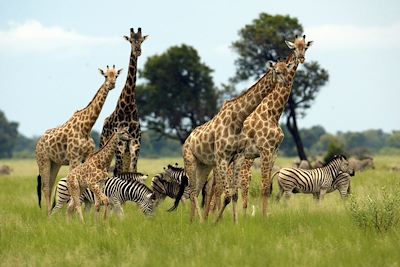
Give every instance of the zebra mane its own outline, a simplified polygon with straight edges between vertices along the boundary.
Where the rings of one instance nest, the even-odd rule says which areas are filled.
[[[326,162],[324,166],[326,166],[330,164],[332,162],[338,159],[342,160],[341,159],[347,160],[347,157],[345,155],[341,154],[336,154],[338,155],[335,155]]]
[[[168,164],[167,169],[169,169],[175,171],[180,171],[184,170],[184,168],[178,167],[177,163],[176,165],[175,163],[175,166],[174,166],[170,164]]]

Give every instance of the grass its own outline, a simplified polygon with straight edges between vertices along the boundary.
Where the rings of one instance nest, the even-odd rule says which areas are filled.
[[[316,204],[310,195],[296,195],[287,203],[271,203],[269,216],[266,220],[260,214],[260,200],[256,194],[260,178],[259,170],[255,170],[251,187],[254,196],[250,200],[250,205],[256,206],[256,217],[239,216],[239,225],[233,225],[230,205],[222,222],[216,225],[211,220],[203,224],[197,223],[189,224],[189,216],[190,204],[180,205],[176,212],[170,214],[165,210],[172,205],[171,199],[161,204],[154,217],[146,219],[132,204],[125,205],[125,217],[121,219],[112,215],[106,222],[92,214],[85,214],[86,224],[81,224],[77,218],[66,224],[64,211],[48,220],[44,209],[40,210],[37,205],[36,188],[37,167],[33,160],[1,160],[0,165],[8,163],[14,170],[11,176],[0,176],[0,266],[146,266],[332,266],[400,266],[400,229],[398,225],[384,233],[358,227],[351,217],[350,201],[342,201],[336,192],[327,195],[322,203]],[[400,173],[390,172],[390,167],[400,162],[400,158],[380,156],[375,159],[376,169],[356,174],[352,186],[354,197],[361,201],[367,197],[381,194],[382,187],[390,188],[400,182]],[[178,157],[165,159],[140,159],[138,169],[151,176],[162,171],[162,167],[169,163],[183,163]],[[278,159],[279,166],[289,166],[291,159]],[[64,177],[68,169],[63,167],[58,178]],[[278,190],[275,184],[274,193]]]

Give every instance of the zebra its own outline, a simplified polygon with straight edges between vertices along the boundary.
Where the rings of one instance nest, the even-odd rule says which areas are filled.
[[[124,176],[133,180],[125,180],[118,177],[109,178],[104,182],[103,191],[110,200],[110,204],[113,206],[115,213],[124,214],[121,205],[127,201],[137,202],[140,208],[144,214],[151,215],[154,209],[155,195],[146,185],[140,182],[146,175],[135,175],[132,174]],[[57,201],[55,196],[51,213],[52,215],[62,208],[65,204],[69,202],[70,198],[69,192],[67,186],[66,178],[61,178],[56,188]],[[91,207],[91,204],[95,202],[94,194],[87,188],[80,197],[81,202],[85,202],[85,211],[90,211]]]
[[[293,168],[284,168],[273,174],[272,178],[278,173],[278,179],[279,191],[276,198],[278,202],[284,193],[287,199],[289,199],[292,193],[312,193],[317,199],[322,200],[325,194],[334,190],[332,184],[337,177],[342,173],[351,174],[355,172],[349,166],[347,159],[344,155],[335,155],[324,167],[308,170]],[[338,182],[337,186],[339,186]]]
[[[174,166],[169,164],[167,167],[164,167],[164,173],[160,173],[153,177],[152,182],[152,188],[157,197],[157,204],[167,196],[175,199],[174,204],[168,211],[173,211],[178,207],[180,199],[183,197],[185,199],[189,199],[188,177],[186,173],[183,168],[178,167],[176,162]]]

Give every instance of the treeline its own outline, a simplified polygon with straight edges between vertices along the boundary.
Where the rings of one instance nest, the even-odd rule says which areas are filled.
[[[310,156],[324,156],[330,152],[343,152],[350,156],[362,157],[369,156],[379,153],[387,154],[400,153],[400,131],[394,131],[391,133],[386,133],[379,129],[373,129],[360,132],[342,132],[340,131],[335,134],[328,133],[322,126],[312,126],[314,127],[302,129],[299,131],[302,139],[306,154]],[[280,155],[289,156],[298,156],[295,144],[288,131],[285,125],[281,125],[282,128],[285,134],[285,138],[280,148]]]

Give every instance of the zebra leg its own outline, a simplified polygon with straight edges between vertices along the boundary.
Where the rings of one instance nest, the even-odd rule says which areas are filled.
[[[320,189],[319,196],[319,201],[320,203],[323,199],[327,191],[327,189],[323,188],[325,189]]]
[[[276,197],[276,202],[279,202],[284,192],[284,191],[280,184],[278,182],[279,187],[279,191]]]
[[[252,177],[251,172],[251,168],[253,164],[254,160],[255,159],[245,159],[240,170],[240,174],[242,198],[242,202],[244,214],[246,215],[247,211],[248,203],[248,197],[249,187],[251,180]]]

